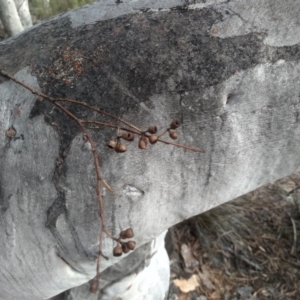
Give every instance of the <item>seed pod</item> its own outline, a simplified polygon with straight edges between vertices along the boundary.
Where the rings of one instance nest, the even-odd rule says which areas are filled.
[[[158,138],[156,135],[152,135],[149,137],[149,141],[151,144],[155,144],[157,142]]]
[[[180,125],[179,121],[175,120],[174,119],[170,125],[170,129],[177,129]]]
[[[112,149],[116,149],[115,148],[117,144],[115,140],[110,140],[107,144],[108,147]]]
[[[136,245],[136,242],[134,241],[128,241],[126,244],[127,248],[131,250],[134,250]]]
[[[140,141],[139,139],[138,147],[141,149],[146,149],[147,147],[147,138],[145,136],[141,136]]]
[[[122,231],[120,234],[120,239],[125,239],[132,238],[134,235],[132,228],[127,228],[127,229]]]
[[[12,128],[10,128],[6,130],[6,136],[11,139],[15,137],[16,133],[16,130]]]
[[[98,290],[99,285],[99,281],[97,279],[93,279],[90,283],[90,289],[89,289],[91,293],[96,293]]]
[[[127,149],[126,145],[122,143],[121,144],[120,142],[116,144],[115,151],[118,153],[122,153],[126,151]]]
[[[125,140],[129,141],[133,141],[134,139],[134,134],[130,132],[125,132],[122,134],[122,138]]]
[[[169,136],[174,140],[176,140],[178,138],[179,134],[175,131],[169,131]]]
[[[118,246],[114,247],[113,251],[113,255],[117,257],[122,255],[123,251],[121,246],[117,245]]]
[[[130,252],[130,250],[125,243],[123,244],[122,245],[122,250],[124,254],[125,252],[125,254],[129,252]]]
[[[155,126],[150,126],[147,131],[148,132],[151,134],[153,134],[157,133],[157,127]]]

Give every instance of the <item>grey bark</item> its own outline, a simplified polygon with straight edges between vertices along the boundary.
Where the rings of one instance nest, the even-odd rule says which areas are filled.
[[[107,141],[116,133],[106,128],[93,132],[100,158],[103,177],[113,186],[115,196],[103,190],[108,227],[115,235],[129,226],[133,228],[138,247],[147,244],[172,225],[237,197],[262,185],[299,170],[300,160],[298,153],[300,142],[299,114],[300,110],[300,50],[299,2],[295,0],[279,1],[179,1],[125,1],[120,4],[107,0],[72,11],[45,22],[17,37],[0,44],[0,65],[20,79],[54,97],[60,96],[82,100],[128,120],[145,129],[152,124],[163,130],[175,117],[183,123],[179,131],[180,142],[206,149],[206,154],[198,154],[164,145],[155,145],[142,152],[133,142],[126,153],[117,155],[105,146]],[[1,227],[0,281],[1,299],[43,299],[88,282],[95,274],[100,225],[95,189],[95,175],[92,155],[77,126],[49,103],[37,100],[30,92],[3,78],[0,87],[0,162],[1,166],[0,183]],[[101,262],[103,271],[117,263],[127,264],[127,258],[113,258],[111,254],[113,246],[112,240],[104,239],[104,253],[110,256],[110,260]],[[81,118],[92,118],[96,115],[73,106],[71,110]],[[10,140],[4,134],[9,127],[16,128],[17,138]]]

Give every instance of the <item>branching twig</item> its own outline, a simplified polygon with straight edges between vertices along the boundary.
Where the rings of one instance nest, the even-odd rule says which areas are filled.
[[[100,270],[101,256],[107,259],[109,258],[102,253],[103,238],[105,234],[118,243],[114,249],[113,254],[116,256],[126,253],[135,248],[135,242],[133,241],[123,242],[122,239],[128,239],[133,237],[133,232],[131,228],[126,229],[120,233],[119,238],[116,238],[107,230],[106,225],[101,187],[102,182],[106,187],[107,189],[114,193],[113,189],[110,186],[101,176],[99,158],[96,149],[95,143],[88,131],[86,124],[92,124],[115,129],[119,132],[121,130],[125,132],[125,136],[117,134],[116,141],[112,141],[109,145],[110,147],[115,149],[116,152],[122,152],[126,151],[126,146],[120,143],[119,139],[122,138],[128,141],[132,141],[135,135],[141,136],[139,144],[139,149],[145,149],[147,146],[147,139],[152,144],[159,142],[196,152],[202,153],[206,152],[204,150],[185,145],[184,145],[161,139],[161,136],[168,132],[169,132],[171,139],[177,139],[178,135],[174,130],[180,125],[178,121],[173,121],[167,129],[162,134],[155,136],[156,130],[156,126],[149,127],[147,131],[142,131],[141,129],[127,121],[120,118],[98,108],[81,101],[65,98],[55,98],[45,94],[33,88],[9,74],[5,71],[0,69],[0,74],[8,78],[27,89],[33,94],[45,100],[49,101],[69,117],[77,123],[83,135],[84,140],[90,143],[91,149],[93,156],[96,174],[97,183],[96,188],[97,197],[99,204],[99,214],[101,221],[101,227],[99,239],[99,250],[97,260],[96,276],[91,283],[90,288],[91,291],[96,292],[98,288],[98,284],[100,275]],[[121,127],[117,125],[96,120],[82,120],[76,116],[61,103],[64,102],[84,107],[101,115],[109,117],[116,121],[124,124],[129,127]]]
[[[102,126],[118,129],[130,132],[134,134],[141,135],[141,136],[144,135],[144,136],[149,138],[150,135],[146,133],[141,131],[139,132],[132,130],[128,128],[119,127],[113,124],[90,120],[83,120],[80,122],[84,123],[95,124]],[[201,153],[205,153],[205,150],[189,146],[172,142],[170,141],[162,140],[159,136],[157,141],[161,142],[165,144],[172,145],[177,147],[182,148],[195,152]],[[163,133],[163,134],[158,135],[161,136],[168,131],[166,129]]]

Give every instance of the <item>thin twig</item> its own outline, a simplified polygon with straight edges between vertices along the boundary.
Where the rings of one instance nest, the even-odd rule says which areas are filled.
[[[129,128],[126,128],[118,126],[114,124],[102,122],[101,121],[87,120],[81,120],[82,123],[92,124],[96,124],[104,127],[108,127],[116,129],[118,129],[130,132],[136,134],[140,135],[143,133],[139,133],[142,131],[136,131]]]
[[[26,84],[22,82],[10,75],[6,71],[0,70],[1,74],[9,78],[18,84],[29,90],[34,94],[52,102],[52,103],[77,123],[83,133],[83,135],[88,141],[90,143],[93,155],[97,179],[97,196],[99,204],[99,214],[101,221],[101,227],[99,242],[99,252],[97,262],[97,273],[96,278],[99,279],[100,273],[100,266],[101,256],[108,258],[102,254],[102,250],[103,232],[108,233],[105,220],[103,202],[101,190],[101,182],[103,182],[108,189],[113,193],[114,193],[113,189],[109,185],[102,177],[100,173],[100,166],[99,161],[94,142],[92,138],[89,134],[84,126],[82,121],[78,118],[62,105],[56,101],[56,99],[49,96],[41,92],[34,89]],[[109,236],[113,236],[110,234],[109,232]]]
[[[172,142],[163,140],[162,139],[158,139],[158,141],[163,143],[165,144],[172,145],[177,147],[182,148],[195,152],[201,153],[205,153],[205,150],[189,146],[185,145]]]
[[[0,68],[0,74],[8,78],[27,89],[33,94],[39,97],[49,101],[77,123],[83,134],[83,138],[90,143],[91,149],[93,155],[96,174],[97,182],[96,189],[97,197],[99,204],[99,216],[101,220],[101,227],[99,239],[99,250],[97,260],[97,273],[91,286],[91,291],[97,289],[100,276],[100,268],[101,256],[108,260],[108,257],[102,254],[103,238],[104,233],[109,237],[118,243],[122,243],[120,237],[116,238],[107,230],[105,221],[103,200],[101,189],[102,182],[113,194],[114,192],[110,185],[101,177],[99,159],[94,141],[84,124],[93,124],[125,131],[138,135],[144,136],[148,138],[151,136],[139,128],[129,122],[93,106],[87,104],[87,103],[76,100],[65,98],[55,98],[47,95],[33,88],[9,74]],[[65,102],[78,105],[85,107],[102,115],[107,116],[121,123],[125,124],[128,128],[121,127],[114,124],[90,120],[82,120],[77,117],[59,102]],[[159,138],[169,130],[169,128],[162,133],[162,134],[158,136],[158,141],[162,143],[186,149],[191,151],[203,153],[205,152],[204,150],[185,145],[167,141],[161,139]],[[247,262],[245,257],[243,260]]]
[[[132,128],[136,130],[136,131],[129,130],[128,128],[119,128],[121,129],[129,131],[133,133],[141,135],[143,134],[148,137],[150,137],[142,131],[142,130],[130,123],[120,118],[106,112],[97,108],[80,101],[66,98],[54,98],[47,95],[35,89],[20,81],[6,72],[0,68],[0,73],[5,76],[29,90],[34,94],[39,96],[52,102],[57,102],[62,101],[71,103],[83,106],[95,111],[99,113],[110,117],[118,121],[123,123]],[[159,138],[158,141],[166,144],[171,145],[189,150],[195,152],[201,153],[205,153],[205,150],[185,145],[167,141],[163,140]],[[118,126],[111,124],[98,121],[82,120],[81,123],[92,123],[113,128],[118,128]],[[160,136],[164,134],[167,130],[160,135]]]
[[[160,139],[160,137],[161,137],[166,133],[168,132],[169,128],[167,128],[167,129],[162,132],[162,133],[158,135],[158,139]]]
[[[245,256],[241,255],[238,254],[229,247],[222,246],[222,249],[229,252],[230,253],[234,255],[246,263],[254,268],[259,271],[262,271],[262,268],[260,266],[255,263],[251,261],[247,258]]]
[[[108,183],[104,180],[100,174],[100,169],[98,157],[95,149],[95,145],[92,138],[91,137],[88,133],[86,129],[82,124],[81,120],[79,119],[69,111],[63,106],[61,104],[57,103],[54,100],[53,104],[59,108],[66,114],[71,118],[78,124],[84,135],[84,137],[86,137],[90,143],[92,148],[92,151],[94,155],[94,159],[97,176],[97,178],[104,183],[104,184],[108,189],[110,192],[114,194],[114,192],[113,190]]]
[[[14,77],[5,71],[1,69],[0,68],[0,72],[3,76],[7,77],[16,83],[22,86],[28,90],[32,93],[36,95],[46,99],[53,102],[54,100],[55,99],[35,89]]]
[[[148,139],[150,136],[151,135],[144,133],[146,132],[137,132],[128,128],[119,127],[113,124],[90,120],[82,120],[82,123],[86,123],[95,124],[102,126],[118,129],[126,131],[139,135],[143,135],[147,137]],[[189,146],[172,142],[170,141],[163,140],[159,138],[158,141],[165,144],[172,145],[177,147],[186,149],[190,151],[201,153],[205,153],[205,150]],[[160,136],[163,134],[159,135]]]
[[[99,113],[103,115],[105,115],[126,125],[138,131],[138,132],[142,132],[142,130],[130,123],[118,117],[104,111],[96,107],[89,105],[86,103],[81,101],[65,98],[59,98],[61,97],[55,98],[51,97],[35,89],[14,77],[5,71],[1,69],[0,68],[0,73],[5,76],[9,78],[13,81],[29,90],[32,93],[43,98],[48,100],[52,102],[56,101],[59,102],[67,102],[75,104],[86,107]]]
[[[142,132],[141,129],[140,129],[132,124],[118,117],[108,113],[98,108],[87,104],[87,103],[76,100],[65,98],[55,98],[55,101],[60,101],[67,102],[75,104],[86,107],[103,115],[105,115],[130,127],[138,131],[138,132]]]

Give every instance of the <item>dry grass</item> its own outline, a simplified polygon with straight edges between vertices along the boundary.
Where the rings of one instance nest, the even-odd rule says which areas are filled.
[[[177,294],[177,299],[196,299],[196,295],[204,295],[207,299],[300,299],[300,262],[299,258],[300,222],[300,217],[297,198],[300,194],[297,188],[292,194],[291,191],[300,185],[300,174],[295,174],[287,178],[279,181],[272,185],[266,186],[178,225],[172,229],[172,237],[174,246],[172,269],[172,278],[188,278],[193,274],[199,274],[199,285],[195,292]],[[238,289],[243,286],[250,288],[250,293],[244,298],[239,294]],[[181,256],[182,245],[187,245],[191,252],[190,257]],[[171,292],[168,299],[176,299],[175,295]],[[195,263],[189,263],[194,259],[199,264]],[[179,253],[177,260],[174,256]],[[176,290],[173,285],[171,291]]]

